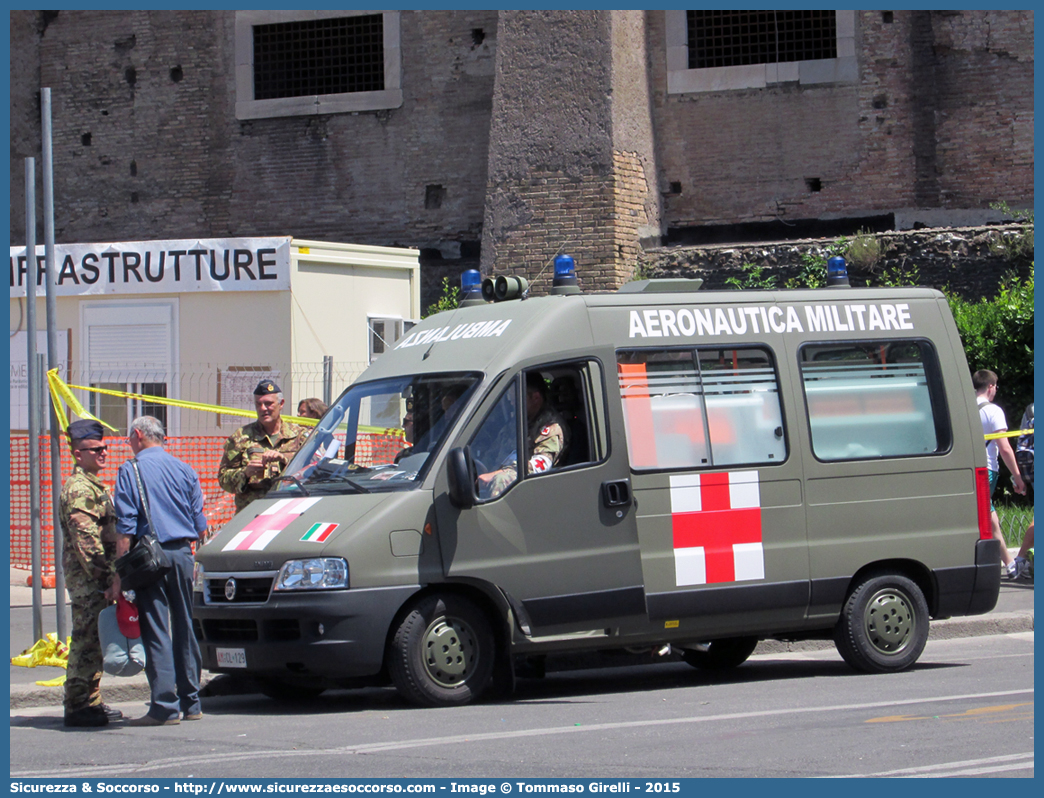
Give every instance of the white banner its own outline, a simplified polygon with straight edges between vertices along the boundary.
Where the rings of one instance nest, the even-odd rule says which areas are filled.
[[[290,286],[290,237],[261,238],[197,239],[85,244],[55,244],[55,265],[58,274],[56,296],[82,296],[123,294],[269,290],[288,290]],[[10,298],[25,297],[27,267],[24,246],[10,248]],[[37,246],[37,297],[46,295],[44,245]]]

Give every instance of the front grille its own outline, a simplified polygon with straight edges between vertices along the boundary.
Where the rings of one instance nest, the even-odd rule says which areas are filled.
[[[272,577],[235,577],[236,585],[235,595],[230,603],[225,592],[228,577],[207,578],[207,604],[249,603],[262,603],[268,600],[273,581]]]
[[[254,642],[258,641],[258,629],[255,621],[247,619],[202,619],[202,629],[205,640],[210,643]]]

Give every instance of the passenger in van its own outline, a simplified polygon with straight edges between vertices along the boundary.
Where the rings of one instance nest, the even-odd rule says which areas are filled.
[[[414,402],[412,398],[406,399],[406,411],[403,417],[402,422],[405,444],[403,449],[394,457],[394,462],[397,463],[404,457],[412,453],[414,445]]]
[[[548,385],[540,373],[533,371],[526,374],[526,408],[527,416],[526,457],[526,473],[530,474],[548,471],[559,463],[569,444],[569,431],[566,423],[550,402]],[[498,496],[517,480],[517,455],[514,451],[510,457],[496,470],[478,475],[477,480],[480,495],[492,498]]]
[[[1026,486],[1020,472],[1015,455],[1007,438],[1002,437],[987,442],[987,465],[989,473],[991,525],[993,537],[1000,542],[1002,562],[1006,575],[1013,578],[1017,572],[1014,558],[1008,550],[1000,525],[998,514],[991,500],[999,477],[999,459],[1003,460],[1011,473],[1016,493],[1025,494]],[[972,377],[973,386],[975,390],[984,434],[1008,431],[1008,426],[1003,410],[993,402],[997,392],[998,376],[994,371],[984,369],[975,372]]]
[[[426,434],[418,442],[419,450],[427,450],[442,437],[448,425],[455,417],[461,408],[459,400],[468,388],[467,384],[454,384],[445,389],[439,403],[443,411],[440,417]]]
[[[395,462],[409,454],[428,452],[442,437],[448,425],[454,419],[461,408],[459,399],[467,390],[467,384],[455,384],[446,388],[439,400],[442,410],[442,414],[431,428],[420,436],[416,438],[415,413],[415,402],[413,398],[407,399],[407,409],[402,421],[406,444],[404,449],[396,455]]]

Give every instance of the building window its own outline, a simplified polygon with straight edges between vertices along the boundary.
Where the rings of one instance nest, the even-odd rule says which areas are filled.
[[[837,58],[836,11],[702,11],[688,10],[687,14],[690,69]]]
[[[856,11],[718,11],[666,10],[667,90],[670,94],[765,88],[774,85],[788,83],[802,85],[858,82],[858,66],[855,53]]]
[[[418,323],[414,320],[406,320],[399,318],[390,318],[368,317],[368,362],[373,363],[381,354],[394,348],[394,344],[414,327]]]
[[[178,301],[174,299],[91,301],[80,305],[82,381],[90,387],[109,391],[161,398],[178,398],[176,371],[178,360]],[[145,398],[141,399],[92,392],[83,399],[94,415],[126,434],[133,419],[144,414],[156,416],[164,425],[168,435],[178,434],[180,419],[178,409]]]
[[[254,68],[254,96],[256,100],[311,95],[323,95],[384,90],[383,21],[380,13],[362,16],[289,22],[253,26]]]
[[[309,11],[238,11],[236,15],[237,98],[236,115],[238,119],[354,112],[396,108],[402,105],[399,12]]]

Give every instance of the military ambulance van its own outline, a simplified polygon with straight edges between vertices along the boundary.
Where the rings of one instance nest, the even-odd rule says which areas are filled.
[[[539,662],[542,655],[617,650],[673,651],[694,667],[722,669],[741,665],[760,640],[833,639],[843,659],[861,672],[899,672],[918,661],[932,619],[989,612],[998,600],[1000,549],[991,537],[984,443],[965,356],[946,301],[940,292],[924,288],[701,292],[698,281],[640,281],[612,293],[579,294],[569,262],[558,263],[552,295],[528,298],[517,277],[484,282],[488,303],[474,297],[415,326],[335,401],[283,475],[281,487],[242,511],[196,554],[194,616],[205,669],[251,674],[275,697],[314,696],[327,687],[389,680],[412,702],[432,706],[465,705],[495,685],[511,687],[516,663]]]

